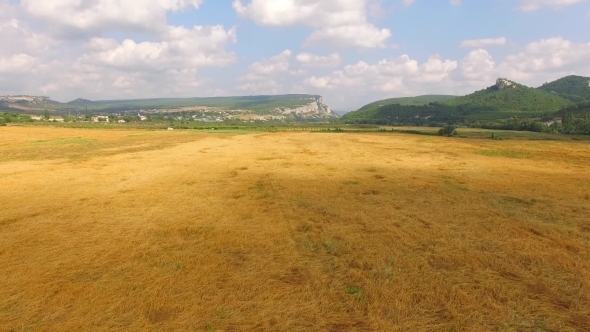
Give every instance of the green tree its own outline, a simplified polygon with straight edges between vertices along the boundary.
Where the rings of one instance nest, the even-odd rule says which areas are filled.
[[[439,130],[439,135],[444,136],[452,136],[457,135],[456,128],[454,125],[449,124]]]

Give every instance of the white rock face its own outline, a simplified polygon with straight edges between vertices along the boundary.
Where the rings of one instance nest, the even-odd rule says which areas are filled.
[[[5,96],[0,96],[0,100],[8,102],[28,101],[29,102],[46,102],[50,100],[50,98],[49,97],[41,96],[18,95],[9,95]]]
[[[507,79],[503,78],[499,78],[498,80],[497,78],[496,86],[500,89],[504,89],[506,88],[514,85],[514,82],[511,81]]]
[[[320,98],[317,100],[309,103],[309,104],[295,108],[277,109],[281,111],[282,114],[287,115],[296,115],[300,117],[307,118],[335,118],[339,116],[331,110],[328,106],[322,103],[322,99]]]

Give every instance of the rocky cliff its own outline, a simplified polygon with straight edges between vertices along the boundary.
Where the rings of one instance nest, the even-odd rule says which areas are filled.
[[[30,111],[37,111],[60,104],[60,103],[52,100],[48,97],[42,96],[18,95],[6,95],[4,96],[0,96],[0,106],[4,107],[4,108],[17,110],[25,112]]]
[[[498,78],[496,82],[496,87],[500,90],[510,87],[515,87],[515,83],[507,79],[503,78]]]
[[[322,103],[322,99],[319,98],[315,101],[311,102],[306,105],[294,108],[289,108],[277,109],[281,114],[286,115],[294,115],[301,118],[335,118],[339,117],[330,107]]]

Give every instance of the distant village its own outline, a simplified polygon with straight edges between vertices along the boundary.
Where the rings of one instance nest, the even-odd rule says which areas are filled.
[[[78,114],[58,115],[53,115],[48,112],[44,114],[30,115],[31,120],[42,122],[81,122],[104,123],[117,123],[122,124],[132,122],[157,121],[190,121],[208,123],[218,123],[228,121],[255,122],[264,122],[272,120],[284,120],[288,118],[283,115],[259,115],[252,112],[244,110],[234,110],[230,111],[224,110],[209,110],[189,111],[167,110],[146,110],[142,109],[109,114],[108,115],[87,113],[83,115]]]
[[[82,122],[105,123],[121,123],[150,121],[154,120],[182,121],[211,122],[222,122],[235,118],[231,115],[225,114],[214,115],[196,114],[181,114],[187,112],[179,112],[179,114],[163,114],[161,110],[137,110],[133,111],[128,111],[121,113],[116,113],[105,115],[99,115],[88,113],[84,115],[50,115],[46,114],[42,115],[31,115],[30,118],[34,121],[57,122]]]

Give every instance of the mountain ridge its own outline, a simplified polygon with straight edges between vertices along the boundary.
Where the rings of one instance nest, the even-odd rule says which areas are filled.
[[[421,125],[439,126],[449,123],[453,123],[473,126],[510,121],[545,121],[549,122],[553,119],[561,117],[565,110],[578,114],[585,112],[586,106],[563,97],[557,93],[544,91],[543,89],[529,87],[507,78],[498,78],[495,84],[467,95],[437,102],[432,102],[426,105],[409,105],[394,104],[382,105],[380,101],[368,104],[355,111],[347,113],[343,118],[344,123],[411,125]],[[566,77],[566,81],[570,80]]]
[[[287,95],[273,95],[214,97],[175,98],[164,98],[109,100],[94,101],[82,98],[78,98],[66,103],[53,102],[49,97],[39,97],[23,95],[17,96],[3,96],[1,100],[4,108],[31,113],[38,113],[47,109],[55,113],[66,113],[70,111],[87,111],[91,113],[128,113],[149,112],[153,113],[164,112],[178,112],[205,111],[214,114],[226,112],[235,113],[237,119],[245,114],[250,114],[249,118],[261,120],[279,120],[312,121],[316,119],[334,119],[339,117],[338,113],[333,112],[329,106],[325,104],[321,95],[311,94],[289,94]]]

